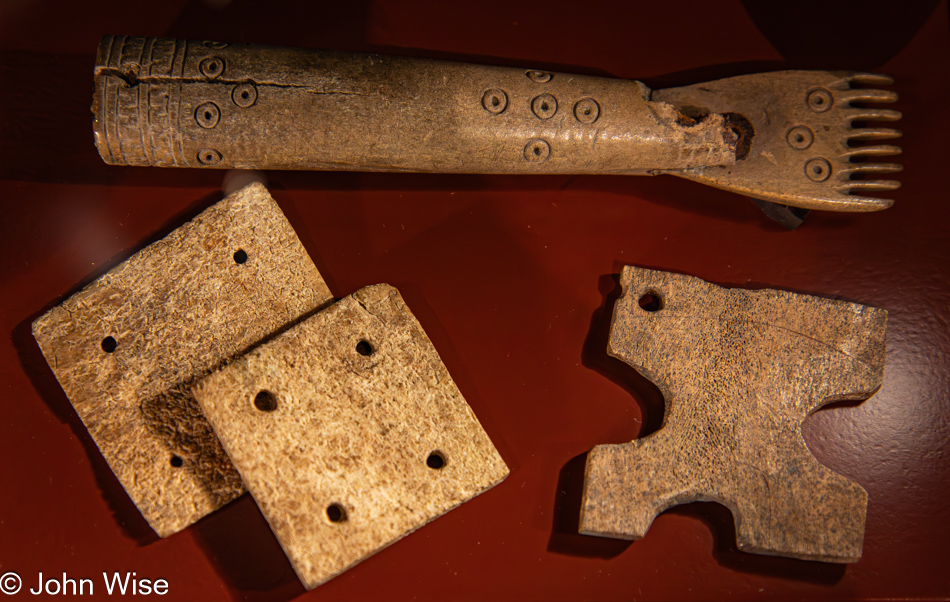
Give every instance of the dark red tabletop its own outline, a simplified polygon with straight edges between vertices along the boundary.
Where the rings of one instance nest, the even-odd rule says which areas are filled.
[[[168,580],[167,600],[466,600],[947,599],[950,595],[950,324],[950,202],[946,182],[950,125],[950,38],[947,3],[747,3],[522,1],[457,3],[434,0],[257,3],[246,0],[91,3],[25,0],[0,4],[0,439],[0,572],[21,574],[25,589],[11,599],[28,599],[39,575],[95,579],[95,595],[108,600],[100,573],[134,571],[139,578]],[[32,320],[74,290],[220,198],[224,171],[113,167],[101,163],[93,143],[90,107],[95,49],[101,36],[109,33],[221,40],[409,55],[642,79],[654,88],[688,84],[742,73],[795,68],[872,70],[892,74],[900,96],[904,172],[893,209],[871,214],[813,213],[793,232],[769,221],[749,199],[670,177],[514,177],[268,172],[268,185],[337,297],[382,281],[397,286],[433,341],[466,398],[512,470],[506,481],[312,592],[304,593],[259,511],[248,495],[164,541],[152,533],[111,472],[53,377],[29,332]],[[576,535],[585,453],[595,444],[628,441],[662,423],[663,401],[654,386],[604,351],[619,271],[627,264],[686,273],[726,286],[780,288],[882,307],[890,311],[884,385],[872,399],[821,409],[804,423],[805,439],[820,461],[865,487],[870,495],[863,558],[851,566],[743,554],[736,550],[732,515],[716,503],[693,503],[658,516],[645,539],[632,543]]]

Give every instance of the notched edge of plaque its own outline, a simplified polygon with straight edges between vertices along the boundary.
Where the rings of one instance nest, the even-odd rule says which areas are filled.
[[[824,405],[845,400],[867,400],[881,388],[884,374],[887,310],[856,303],[770,288],[751,289],[721,286],[689,275],[625,266],[620,281],[622,292],[613,309],[607,353],[631,366],[661,389],[665,405],[663,426],[649,435],[626,443],[595,445],[586,462],[579,526],[581,534],[634,541],[644,536],[657,515],[675,506],[696,501],[714,501],[729,509],[734,518],[737,545],[743,552],[835,563],[854,563],[861,558],[868,493],[856,482],[820,462],[799,433],[806,418]],[[781,410],[798,428],[782,446],[765,436],[775,434],[765,426],[757,433],[746,423],[735,423],[748,437],[757,435],[790,455],[784,462],[794,475],[806,472],[838,503],[810,500],[808,495],[765,487],[765,502],[770,519],[763,529],[748,505],[732,498],[742,493],[734,488],[730,492],[717,477],[708,482],[696,475],[711,474],[694,460],[680,472],[663,469],[660,459],[670,449],[672,432],[691,425],[685,416],[697,413],[682,390],[690,369],[683,366],[684,349],[739,349],[733,354],[743,358],[745,346],[756,347],[744,337],[731,346],[730,337],[740,336],[743,328],[767,330],[777,327],[792,342],[798,337],[803,343],[781,347],[793,357],[807,357],[800,346],[806,342],[842,361],[820,360],[807,371],[793,361],[784,369],[780,351],[763,364],[778,367],[762,377],[774,379],[776,399],[790,393],[795,403]],[[784,537],[776,537],[783,520],[792,523],[810,503],[816,510],[806,515],[830,530],[814,532],[805,527],[789,529]],[[735,314],[714,334],[690,328],[687,320],[707,320],[713,323],[729,314]],[[785,503],[789,513],[772,516],[772,508]],[[814,382],[806,375],[826,374]],[[673,481],[649,484],[652,480],[669,478]],[[686,332],[678,337],[673,324]],[[738,462],[755,472],[757,466]],[[716,352],[727,359],[729,351]],[[691,369],[705,371],[704,364]],[[683,484],[696,481],[692,489]],[[754,498],[751,485],[747,496]]]

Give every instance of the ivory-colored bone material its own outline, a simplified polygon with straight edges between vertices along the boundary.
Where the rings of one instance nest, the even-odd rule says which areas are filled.
[[[693,277],[627,266],[622,275],[623,293],[614,310],[607,353],[629,364],[658,386],[667,402],[664,425],[653,434],[627,444],[595,446],[588,457],[580,522],[581,533],[627,539],[643,538],[656,515],[673,506],[694,501],[716,501],[730,508],[735,519],[738,545],[743,551],[829,562],[856,562],[862,553],[867,494],[861,486],[820,464],[807,448],[799,428],[809,414],[831,401],[868,398],[882,385],[887,311],[847,302],[774,290],[726,289]]]
[[[736,134],[721,115],[711,115],[699,123],[686,119],[670,104],[650,101],[650,89],[640,82],[533,70],[376,55],[170,39],[108,36],[102,40],[97,57],[94,103],[96,142],[101,156],[109,164],[228,168],[441,172],[456,173],[633,173],[735,163]]]
[[[879,106],[896,102],[897,93],[875,87],[892,83],[888,76],[856,72],[790,71],[745,75],[664,90],[653,90],[638,81],[400,57],[157,38],[105,36],[98,49],[93,106],[95,138],[101,157],[109,164],[184,167],[524,174],[672,174],[768,201],[804,208],[844,211],[877,211],[891,206],[891,200],[861,195],[896,189],[901,183],[880,176],[901,170],[901,164],[879,159],[902,152],[896,145],[864,142],[900,138],[901,131],[875,123],[898,121],[901,112]]]
[[[197,400],[307,589],[315,587],[451,509],[501,482],[508,474],[507,467],[456,386],[429,339],[394,287],[380,284],[363,289],[316,314],[200,382],[195,389]]]
[[[162,537],[175,533],[244,492],[243,485],[189,391],[195,380],[287,324],[333,300],[329,290],[287,219],[262,185],[253,184],[220,201],[161,240],[146,247],[33,322],[33,333],[53,372],[113,471],[153,529]]]

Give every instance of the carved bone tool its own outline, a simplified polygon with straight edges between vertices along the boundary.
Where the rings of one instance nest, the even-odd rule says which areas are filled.
[[[875,162],[878,157],[901,151],[889,145],[851,146],[859,141],[898,137],[897,129],[852,126],[898,119],[899,112],[860,105],[896,101],[894,92],[852,86],[890,84],[887,77],[847,72],[793,71],[744,76],[656,92],[636,81],[398,57],[169,39],[109,36],[102,40],[97,57],[94,103],[96,144],[103,159],[109,164],[187,167],[536,174],[672,174],[761,199],[806,208],[845,211],[873,211],[891,206],[889,200],[853,195],[857,192],[895,189],[897,181],[854,179],[862,176],[899,170],[899,164]]]
[[[857,304],[773,290],[724,289],[693,277],[626,266],[622,275],[623,293],[615,306],[607,353],[629,364],[659,387],[667,403],[663,425],[656,433],[626,444],[594,446],[588,457],[580,519],[581,533],[625,539],[643,538],[655,516],[668,508],[693,501],[716,501],[728,507],[734,516],[738,546],[742,551],[830,562],[855,562],[861,557],[867,499],[864,488],[820,464],[806,446],[799,427],[809,414],[831,401],[869,398],[880,386],[884,375],[886,311]]]

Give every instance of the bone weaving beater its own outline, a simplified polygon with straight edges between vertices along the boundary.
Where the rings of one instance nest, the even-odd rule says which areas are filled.
[[[94,104],[96,144],[103,159],[110,164],[179,167],[528,174],[587,174],[674,175],[763,200],[808,209],[862,212],[886,209],[893,201],[864,194],[896,189],[900,182],[872,177],[901,170],[899,164],[880,160],[901,150],[878,140],[900,137],[900,131],[874,124],[900,119],[900,112],[878,107],[898,100],[894,92],[877,88],[892,83],[887,76],[843,71],[787,71],[739,76],[673,89],[653,90],[637,81],[421,59],[176,39],[106,36],[98,50]]]

